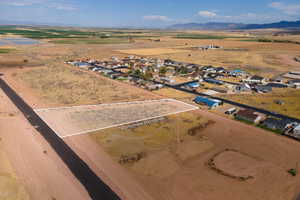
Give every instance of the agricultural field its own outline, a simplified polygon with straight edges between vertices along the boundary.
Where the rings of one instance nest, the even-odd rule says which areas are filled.
[[[93,39],[64,39],[48,41],[51,43],[58,44],[75,44],[73,45],[80,44],[97,44],[95,45],[104,44],[116,44],[129,43],[130,41],[128,39],[124,38],[125,39],[119,38],[93,38],[95,39],[91,38]]]
[[[9,48],[0,48],[0,54],[4,54],[9,53],[13,51],[13,49]]]
[[[169,54],[186,53],[190,51],[177,49],[158,48],[150,48],[148,49],[137,49],[123,50],[119,50],[119,52],[127,54],[139,55],[144,56],[149,56],[160,55]]]

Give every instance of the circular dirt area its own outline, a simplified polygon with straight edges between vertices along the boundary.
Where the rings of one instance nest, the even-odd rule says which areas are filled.
[[[260,161],[254,158],[247,155],[234,150],[226,150],[224,151],[219,153],[214,156],[209,162],[209,166],[216,171],[221,174],[229,177],[241,180],[246,180],[254,178],[257,172],[261,163]]]

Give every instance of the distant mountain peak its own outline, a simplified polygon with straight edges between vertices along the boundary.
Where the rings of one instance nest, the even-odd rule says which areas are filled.
[[[197,23],[175,24],[167,28],[170,28],[168,29],[188,30],[218,30],[247,29],[255,29],[276,28],[300,28],[300,21],[280,21],[280,22],[261,24],[248,24],[236,23],[218,22],[198,23]]]

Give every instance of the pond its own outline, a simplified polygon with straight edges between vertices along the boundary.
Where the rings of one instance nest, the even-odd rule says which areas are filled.
[[[41,43],[39,41],[27,38],[4,38],[0,39],[0,45],[32,45]]]

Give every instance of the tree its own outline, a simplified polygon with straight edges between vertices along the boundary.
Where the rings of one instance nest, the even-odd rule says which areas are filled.
[[[133,73],[133,75],[140,77],[142,74],[142,72],[138,69],[136,69]]]
[[[166,67],[161,67],[159,71],[160,76],[161,75],[165,75],[167,71]]]
[[[287,173],[289,173],[293,176],[296,176],[297,174],[297,170],[295,169],[291,169],[287,171],[289,172]]]
[[[186,67],[181,67],[180,72],[182,74],[187,74],[188,72]]]
[[[151,80],[153,77],[153,75],[151,71],[149,70],[147,70],[144,76],[145,79],[147,80]]]

